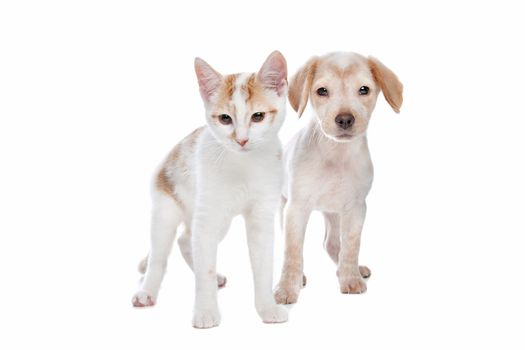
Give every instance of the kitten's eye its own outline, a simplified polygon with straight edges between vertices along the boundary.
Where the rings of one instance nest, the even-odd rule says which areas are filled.
[[[265,115],[265,113],[263,112],[257,112],[252,115],[251,120],[254,122],[260,122],[264,119]]]
[[[361,86],[359,90],[359,94],[362,95],[367,95],[369,92],[369,87],[365,86]]]
[[[320,87],[322,88],[317,89],[317,91],[316,91],[319,96],[328,96],[328,90],[324,87]]]
[[[218,118],[221,123],[225,125],[231,124],[232,123],[232,119],[229,115],[225,114],[220,114]]]

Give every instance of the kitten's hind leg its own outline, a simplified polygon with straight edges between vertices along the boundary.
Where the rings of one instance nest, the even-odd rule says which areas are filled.
[[[189,229],[190,225],[186,225],[186,227],[182,235],[178,238],[177,242],[179,246],[181,254],[188,265],[193,272],[193,261],[191,243],[191,230]],[[217,274],[217,284],[219,288],[223,288],[226,284],[227,280],[226,277],[218,273]]]
[[[145,274],[147,267],[148,262],[149,254],[141,260],[138,265],[138,269],[139,273],[144,274]]]
[[[166,269],[167,261],[173,242],[177,227],[181,222],[183,214],[179,205],[169,196],[162,194],[158,194],[153,204],[153,209],[151,227],[151,247],[149,255],[147,258],[147,265],[144,278],[140,289],[134,296],[132,302],[135,307],[153,306],[155,304],[159,289]]]

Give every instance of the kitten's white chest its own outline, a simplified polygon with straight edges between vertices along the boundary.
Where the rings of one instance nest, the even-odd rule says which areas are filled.
[[[240,213],[248,206],[257,201],[263,203],[267,201],[276,203],[279,196],[283,177],[282,170],[282,162],[279,156],[280,152],[280,145],[262,150],[246,152],[240,152],[226,151],[218,148],[205,152],[199,152],[196,171],[197,179],[197,197],[205,196],[207,201],[212,196],[215,202],[220,202],[222,206],[227,207],[236,214]]]

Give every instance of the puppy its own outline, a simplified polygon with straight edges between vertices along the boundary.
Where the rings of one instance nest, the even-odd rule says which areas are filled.
[[[371,187],[373,176],[373,168],[367,144],[366,130],[380,91],[395,112],[399,113],[402,102],[403,86],[394,73],[375,58],[352,53],[331,53],[324,56],[311,58],[292,78],[289,90],[289,102],[300,117],[310,99],[315,115],[309,125],[297,133],[287,146],[284,156],[288,177],[283,188],[284,228],[286,237],[284,265],[281,278],[274,295],[278,303],[287,304],[296,302],[302,285],[306,282],[303,272],[303,246],[305,230],[311,211],[318,210],[323,213],[326,227],[324,246],[332,260],[337,264],[337,273],[341,293],[362,293],[366,291],[366,283],[364,279],[370,276],[370,269],[358,265],[361,232],[366,214],[366,197]]]

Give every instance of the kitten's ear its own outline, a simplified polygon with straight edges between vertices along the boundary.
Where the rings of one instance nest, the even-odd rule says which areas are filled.
[[[200,58],[197,57],[194,64],[199,86],[201,96],[206,103],[210,101],[210,98],[215,92],[219,86],[222,80],[222,76],[210,66],[210,65]]]
[[[286,93],[287,81],[287,64],[285,59],[283,55],[278,51],[273,51],[268,57],[264,63],[259,71],[257,76],[259,81],[267,88],[275,91],[280,96]]]
[[[299,70],[291,79],[288,97],[290,103],[293,109],[298,113],[298,117],[302,117],[301,116],[308,102],[311,87],[313,79],[317,67],[318,57],[313,57],[302,67]]]

